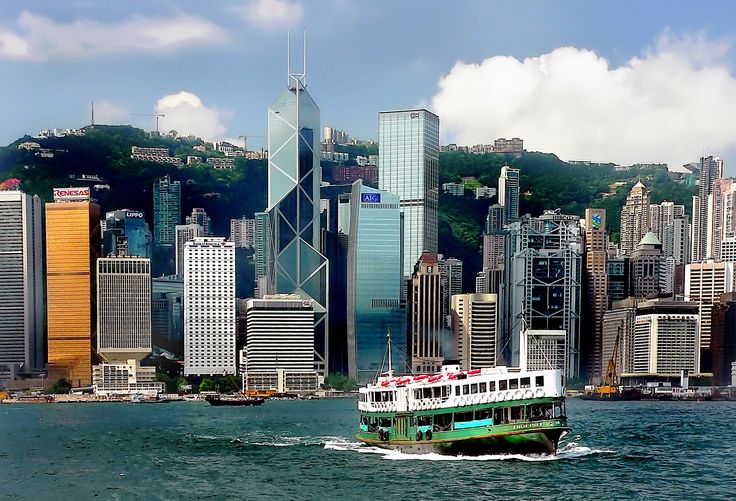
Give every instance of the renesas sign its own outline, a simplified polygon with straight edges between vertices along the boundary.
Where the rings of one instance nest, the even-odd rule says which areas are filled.
[[[53,188],[53,197],[55,201],[65,202],[66,201],[88,201],[90,198],[90,187],[71,187],[69,188]]]
[[[380,193],[362,193],[361,196],[361,202],[364,203],[380,203],[381,201],[381,197]]]

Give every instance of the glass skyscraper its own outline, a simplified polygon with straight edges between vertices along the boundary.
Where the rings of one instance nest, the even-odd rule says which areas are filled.
[[[145,221],[143,212],[126,209],[106,212],[105,228],[103,235],[103,257],[124,255],[147,258],[151,258],[151,234],[148,225]]]
[[[350,376],[361,382],[368,380],[381,368],[387,342],[387,332],[390,326],[394,342],[402,345],[405,338],[405,311],[400,308],[402,281],[401,213],[398,196],[368,187],[358,181],[353,184],[350,205],[350,224],[348,250],[348,291],[347,295],[348,357],[348,370]],[[398,349],[392,349],[392,367],[397,373],[405,368]]]
[[[404,215],[403,245],[404,249],[402,272],[404,277],[410,277],[417,261],[425,249],[437,254],[438,237],[437,220],[438,188],[439,116],[423,109],[383,112],[379,113],[379,189],[399,195],[401,211]]]
[[[305,88],[303,74],[289,74],[290,83],[288,88],[269,108],[268,216],[269,228],[268,273],[268,293],[298,294],[305,300],[312,299],[314,303],[315,319],[315,364],[318,371],[327,371],[328,345],[327,287],[328,261],[319,251],[320,235],[320,221],[319,206],[321,174],[319,142],[320,114],[318,107]]]
[[[173,245],[175,242],[175,226],[181,222],[181,185],[179,181],[171,181],[168,175],[154,181],[153,190],[154,224],[154,240],[156,244]]]

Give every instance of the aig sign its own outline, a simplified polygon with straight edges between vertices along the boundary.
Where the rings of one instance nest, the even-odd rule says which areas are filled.
[[[380,203],[381,201],[381,195],[378,193],[362,193],[361,196],[361,202],[364,203]]]
[[[53,195],[54,201],[88,201],[90,198],[90,187],[75,187],[73,188],[53,188]]]

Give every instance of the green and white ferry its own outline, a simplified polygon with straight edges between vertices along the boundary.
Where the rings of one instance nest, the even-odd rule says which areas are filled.
[[[520,371],[503,367],[461,370],[459,365],[446,364],[438,374],[400,376],[394,377],[391,369],[372,383],[359,390],[360,431],[355,435],[358,440],[368,445],[410,453],[437,453],[445,455],[482,455],[496,453],[532,453],[555,454],[560,438],[570,431],[566,418],[564,376],[561,370]]]

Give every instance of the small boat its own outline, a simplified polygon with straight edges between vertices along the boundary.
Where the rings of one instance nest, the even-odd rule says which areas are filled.
[[[242,394],[232,395],[223,395],[218,394],[214,395],[208,395],[205,399],[211,406],[258,406],[264,404],[264,399],[255,397],[250,397]]]

